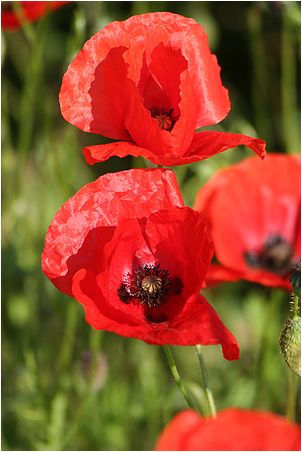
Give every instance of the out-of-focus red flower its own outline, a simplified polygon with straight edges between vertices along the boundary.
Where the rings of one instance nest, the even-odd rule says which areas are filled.
[[[83,304],[87,321],[95,328],[114,332],[123,336],[137,338],[153,344],[191,345],[196,344],[221,344],[226,359],[239,359],[239,350],[235,339],[225,327],[214,310],[199,293],[203,283],[213,252],[212,243],[207,233],[204,219],[197,211],[184,207],[174,174],[171,170],[155,169],[145,170],[137,169],[105,175],[84,187],[62,206],[49,227],[42,259],[42,269],[57,288]]]
[[[198,128],[218,123],[226,117],[230,109],[230,103],[227,90],[222,86],[217,58],[210,52],[207,36],[202,27],[192,19],[166,12],[159,12],[134,16],[123,22],[113,22],[102,29],[89,40],[70,65],[64,76],[59,97],[62,115],[68,121],[84,131],[100,134],[113,139],[129,142],[128,148],[118,141],[115,146],[98,145],[87,147],[83,149],[87,162],[91,164],[105,160],[112,156],[141,155],[155,163],[169,166],[185,164],[204,159],[230,148],[246,144],[263,158],[265,154],[265,142],[245,135],[212,131],[194,132]]]
[[[216,419],[200,417],[197,413],[191,410],[186,410],[178,414],[168,425],[159,437],[155,450],[175,451],[206,450],[222,451],[237,450],[246,451],[255,450],[259,451],[274,450],[300,450],[300,430],[298,425],[291,423],[281,416],[268,412],[246,410],[233,408],[229,408],[219,413]]]
[[[21,26],[23,21],[26,22],[32,22],[38,20],[42,16],[51,11],[59,8],[65,4],[70,2],[66,1],[20,1],[20,17],[14,10],[11,1],[1,2],[1,23],[2,29],[7,30],[13,30],[17,29]]]
[[[199,192],[196,199],[195,208],[205,214],[210,227],[218,264],[212,264],[206,279],[207,285],[225,281],[236,281],[240,279],[245,279],[269,286],[291,288],[287,278],[292,267],[299,261],[300,251],[300,157],[277,154],[269,154],[263,162],[255,158],[249,158],[243,162],[218,172]]]

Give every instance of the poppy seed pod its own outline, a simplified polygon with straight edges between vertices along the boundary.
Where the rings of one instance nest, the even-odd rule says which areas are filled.
[[[290,369],[299,375],[301,375],[301,331],[300,302],[299,297],[293,294],[291,296],[291,316],[285,324],[280,337],[280,347],[285,360],[288,365]]]

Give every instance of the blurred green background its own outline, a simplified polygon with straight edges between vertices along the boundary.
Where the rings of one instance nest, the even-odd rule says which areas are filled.
[[[71,2],[40,20],[14,32],[2,31],[2,285],[2,450],[151,450],[162,427],[186,404],[172,379],[162,349],[134,339],[126,339],[110,333],[95,331],[85,322],[82,307],[55,289],[41,271],[40,259],[47,227],[60,206],[82,186],[104,173],[145,166],[143,159],[116,158],[89,168],[81,154],[81,146],[106,142],[104,138],[82,132],[63,120],[60,114],[58,96],[62,77],[72,59],[90,36],[112,20],[123,20],[134,14],[155,11],[170,11],[194,18],[207,30],[212,51],[216,53],[221,66],[223,83],[229,90],[233,109],[226,120],[212,129],[244,133],[266,139],[268,151],[298,153],[300,146],[299,88],[300,84],[300,2],[160,2]],[[205,294],[240,343],[242,356],[238,362],[224,361],[219,347],[203,347],[211,384],[218,410],[230,406],[264,409],[286,414],[288,370],[279,349],[278,341],[281,329],[288,316],[288,296],[280,290],[273,290],[242,281],[235,284],[223,284]],[[197,190],[219,169],[251,155],[251,151],[241,148],[223,153],[205,161],[175,169],[186,204],[192,205]],[[172,347],[180,371],[192,392],[204,401],[200,387],[200,372],[194,347]]]

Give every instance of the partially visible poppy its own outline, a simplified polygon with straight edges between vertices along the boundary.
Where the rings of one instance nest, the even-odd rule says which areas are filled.
[[[59,8],[65,4],[70,2],[66,1],[19,1],[20,9],[20,13],[16,14],[11,1],[5,1],[1,3],[1,23],[2,29],[7,30],[15,30],[19,28],[22,24],[22,22],[32,22],[37,20],[49,12]]]
[[[239,350],[235,339],[225,327],[214,310],[200,293],[213,252],[212,244],[207,232],[204,219],[201,214],[184,206],[173,171],[161,169],[137,169],[105,175],[84,187],[63,205],[54,218],[47,233],[45,246],[42,257],[42,269],[58,289],[74,298],[84,306],[87,321],[95,328],[114,332],[123,336],[141,339],[152,344],[190,345],[199,344],[221,344],[226,359],[239,359]]]
[[[90,39],[69,66],[63,78],[59,99],[63,117],[72,124],[85,131],[128,142],[128,148],[118,141],[115,146],[100,145],[85,147],[83,151],[87,162],[91,164],[105,160],[112,156],[140,155],[155,163],[168,166],[186,164],[204,159],[230,148],[242,145],[248,146],[263,158],[265,154],[265,141],[243,135],[213,131],[194,132],[198,128],[216,124],[226,117],[230,109],[230,103],[227,90],[223,87],[220,76],[220,69],[215,55],[211,54],[206,33],[200,25],[192,19],[167,12],[159,12],[134,16],[123,22],[114,22],[107,25]]]
[[[292,450],[300,450],[300,430],[298,425],[291,423],[285,418],[269,412],[247,410],[235,408],[229,408],[217,414],[217,419],[207,418],[203,418],[195,412],[191,410],[186,410],[178,414],[168,425],[161,434],[156,445],[155,450],[176,451],[204,450],[223,451],[236,450],[247,451],[254,450],[258,451],[275,450],[279,451]]]
[[[255,158],[250,158],[238,164],[220,171],[199,191],[194,207],[205,214],[210,227],[215,249],[215,253],[218,263],[212,263],[207,276],[207,285],[225,281],[236,281],[240,279],[245,279],[269,286],[290,288],[288,277],[291,271],[300,259],[300,160],[298,156],[292,156],[277,154],[269,154],[263,162]]]

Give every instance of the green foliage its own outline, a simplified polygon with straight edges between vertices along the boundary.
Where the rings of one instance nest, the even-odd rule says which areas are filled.
[[[110,333],[95,331],[85,322],[81,306],[56,290],[40,271],[40,257],[47,227],[61,204],[82,186],[102,174],[145,164],[142,159],[112,159],[91,169],[85,163],[80,151],[83,144],[106,142],[102,137],[85,134],[64,121],[59,113],[58,94],[62,76],[72,58],[91,35],[111,20],[122,20],[135,13],[168,10],[193,17],[205,26],[222,68],[222,78],[230,90],[234,108],[227,120],[215,129],[254,134],[268,140],[268,150],[296,152],[298,130],[294,127],[289,135],[286,125],[298,115],[296,78],[281,65],[298,65],[299,5],[295,2],[237,2],[226,8],[224,2],[71,2],[61,9],[19,31],[2,33],[2,139],[3,208],[2,239],[3,296],[2,301],[3,326],[2,359],[4,379],[2,387],[3,450],[149,450],[153,448],[156,437],[172,415],[187,406],[171,378],[162,349],[131,339],[125,339]],[[278,348],[278,333],[287,316],[286,295],[278,291],[268,291],[259,286],[243,283],[225,284],[208,292],[207,297],[240,342],[242,356],[239,362],[228,362],[222,359],[219,347],[209,347],[204,351],[211,386],[218,409],[233,406],[262,408],[284,414],[286,386],[286,369]],[[205,161],[175,169],[186,203],[192,206],[197,190],[218,170],[251,154],[246,149],[234,149]],[[200,377],[197,358],[193,349],[175,347],[175,357],[190,392],[204,403],[198,385]]]

